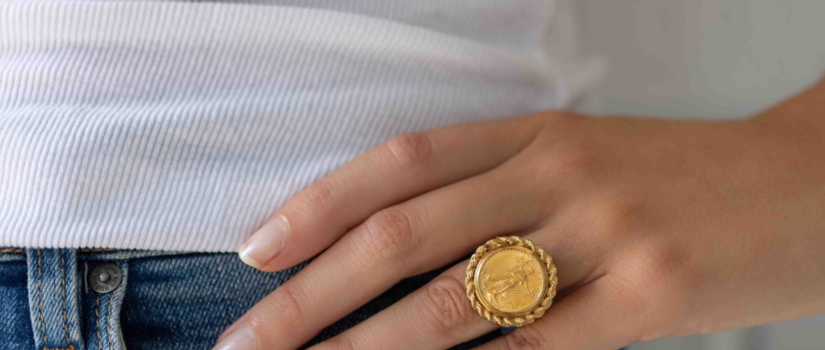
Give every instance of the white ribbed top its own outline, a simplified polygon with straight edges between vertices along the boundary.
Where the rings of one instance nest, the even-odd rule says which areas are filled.
[[[294,193],[369,148],[398,133],[449,124],[568,107],[591,84],[597,70],[576,62],[563,2],[554,6],[547,0],[475,0],[456,3],[439,0],[393,1],[379,0],[275,1],[264,4],[167,2],[15,1],[0,3],[0,246],[33,247],[92,247],[204,251],[232,251]]]

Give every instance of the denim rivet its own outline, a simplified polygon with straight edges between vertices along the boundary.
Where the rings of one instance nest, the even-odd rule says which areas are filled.
[[[122,280],[122,271],[118,265],[110,263],[105,263],[95,267],[89,274],[88,281],[91,289],[100,294],[104,294],[109,293],[116,289],[120,284]]]

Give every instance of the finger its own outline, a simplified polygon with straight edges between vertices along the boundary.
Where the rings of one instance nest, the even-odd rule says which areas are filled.
[[[467,260],[446,271],[441,275],[402,300],[356,326],[327,341],[312,347],[311,350],[335,349],[390,349],[405,350],[444,349],[490,332],[499,327],[484,319],[473,309],[466,295],[464,280]]]
[[[616,350],[636,340],[635,331],[641,317],[638,300],[621,288],[621,284],[606,276],[584,286],[554,304],[543,317],[531,325],[519,328],[508,334],[478,348],[480,350],[536,350],[540,349],[601,350]]]
[[[497,327],[483,318],[473,309],[467,296],[464,281],[468,262],[465,261],[450,269],[424,287],[387,309],[325,343],[319,344],[318,349],[350,348],[357,349],[442,349],[474,339],[489,332]],[[563,290],[571,286],[586,283],[588,277],[600,260],[598,256],[592,256],[584,252],[576,253],[576,247],[570,247],[572,254],[559,254],[554,260],[558,266],[571,266],[568,270],[559,269],[560,273],[558,289]],[[526,237],[551,251],[562,251],[548,242],[560,240],[545,232],[537,232]],[[578,264],[569,264],[557,258],[575,254]]]
[[[315,255],[335,241],[345,232],[379,210],[400,202],[419,194],[484,172],[504,162],[525,147],[538,132],[536,118],[521,117],[439,128],[423,132],[400,135],[365,153],[307,188],[289,201],[255,234],[241,247],[241,258],[250,265],[268,271],[280,270],[294,265]]]
[[[344,237],[294,277],[250,310],[235,324],[249,324],[263,348],[298,346],[312,337],[321,329],[353,311],[404,278],[437,268],[459,259],[484,241],[496,235],[533,224],[539,220],[539,206],[529,202],[528,196],[513,194],[526,189],[506,185],[506,171],[494,171],[444,187],[377,213]]]

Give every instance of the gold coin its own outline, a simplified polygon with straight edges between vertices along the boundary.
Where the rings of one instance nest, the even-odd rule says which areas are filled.
[[[530,241],[519,237],[498,237],[480,246],[471,259],[468,267],[466,284],[471,302],[480,315],[495,323],[505,327],[528,325],[542,315],[552,302],[557,282],[556,269],[550,257],[542,248]]]
[[[476,292],[482,303],[494,312],[503,315],[523,315],[533,310],[541,301],[544,295],[548,279],[545,268],[538,259],[531,251],[519,246],[511,246],[494,249],[487,254],[479,263],[475,273]]]

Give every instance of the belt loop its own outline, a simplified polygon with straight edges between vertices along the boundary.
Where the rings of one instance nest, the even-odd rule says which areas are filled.
[[[30,312],[34,336],[37,350],[85,350],[80,327],[79,289],[76,251],[69,249],[27,249],[28,281],[28,288]]]
[[[89,350],[126,350],[120,323],[121,310],[126,292],[126,287],[128,282],[129,266],[128,259],[111,262],[117,266],[121,272],[121,281],[114,290],[101,293],[91,289],[86,295],[84,303],[89,310],[93,310],[93,312],[89,312],[86,321],[90,330],[88,333]],[[89,271],[95,270],[95,265],[89,262]],[[86,278],[96,278],[92,275]]]

